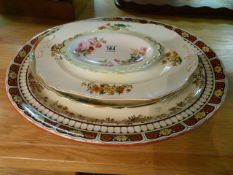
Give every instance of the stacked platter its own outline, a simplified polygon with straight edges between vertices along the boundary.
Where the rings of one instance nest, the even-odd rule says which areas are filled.
[[[221,104],[226,92],[225,76],[220,62],[212,50],[196,37],[180,29],[153,21],[128,18],[98,18],[71,23],[49,29],[35,37],[24,46],[10,65],[7,78],[7,91],[12,102],[25,117],[34,123],[52,132],[67,138],[86,142],[116,144],[134,144],[151,142],[174,136],[180,133],[188,131],[201,123],[211,116]]]

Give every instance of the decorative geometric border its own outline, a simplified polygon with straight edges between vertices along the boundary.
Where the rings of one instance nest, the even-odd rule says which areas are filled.
[[[25,59],[35,43],[42,36],[47,34],[51,29],[40,34],[27,43],[19,52],[10,65],[8,69],[6,80],[6,87],[7,93],[12,103],[23,116],[35,124],[58,135],[74,140],[86,142],[108,144],[134,144],[152,142],[167,138],[172,137],[185,132],[199,125],[212,116],[214,112],[218,109],[223,102],[226,92],[226,80],[221,63],[214,52],[204,43],[196,37],[178,28],[165,24],[149,20],[128,18],[99,18],[99,20],[108,21],[116,21],[146,23],[161,25],[176,32],[200,52],[201,52],[203,56],[202,60],[207,78],[205,90],[201,96],[194,104],[175,116],[157,122],[131,126],[113,127],[103,126],[92,124],[78,122],[58,115],[40,105],[29,93],[26,83],[26,79],[29,60]]]

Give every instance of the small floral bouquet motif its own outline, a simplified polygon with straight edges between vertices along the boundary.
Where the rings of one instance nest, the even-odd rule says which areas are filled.
[[[60,44],[56,44],[51,47],[51,56],[53,56],[53,57],[58,55],[60,51],[61,48],[64,47],[64,43],[58,43]]]
[[[176,54],[178,53],[174,51],[170,51],[166,53],[165,56],[165,57],[162,62],[163,64],[167,64],[169,62],[174,66],[178,66],[176,65],[181,64],[182,60],[178,54]]]
[[[146,47],[142,47],[139,49],[131,49],[132,53],[131,51],[130,58],[126,60],[114,59],[114,61],[120,65],[126,65],[134,63],[141,61],[143,60],[141,58],[146,55],[147,51],[147,48]]]
[[[127,30],[127,26],[128,27],[130,26],[125,24],[119,23],[114,24],[108,23],[107,24],[102,26],[98,27],[98,30],[106,30],[107,29],[108,30],[117,31],[122,29]]]
[[[128,93],[133,89],[132,85],[116,85],[102,84],[98,84],[91,82],[84,82],[80,85],[82,86],[86,86],[87,87],[87,91],[91,93],[102,94],[113,95],[117,93],[117,94],[121,94],[125,92]]]
[[[101,48],[102,46],[102,44],[106,44],[107,41],[103,38],[97,39],[99,38],[96,37],[88,39],[88,41],[84,41],[80,42],[75,50],[75,51],[79,57],[80,55],[85,56],[92,53],[96,48]]]

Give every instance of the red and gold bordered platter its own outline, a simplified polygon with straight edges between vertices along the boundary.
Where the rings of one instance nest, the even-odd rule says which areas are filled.
[[[173,137],[186,132],[198,126],[211,117],[214,113],[222,104],[226,95],[227,88],[226,79],[223,66],[215,53],[203,42],[200,39],[185,31],[176,27],[150,20],[130,18],[118,17],[114,18],[98,18],[98,20],[107,21],[117,21],[155,24],[163,26],[178,33],[190,45],[202,56],[199,59],[204,68],[206,77],[205,82],[205,87],[201,95],[193,104],[176,114],[154,122],[143,123],[135,125],[125,126],[109,126],[99,125],[95,123],[88,123],[72,120],[56,113],[37,101],[31,93],[28,87],[27,82],[29,62],[28,55],[35,43],[48,32],[53,29],[44,32],[38,35],[25,44],[12,61],[8,69],[6,79],[6,88],[9,99],[17,110],[27,119],[33,123],[51,132],[63,137],[74,140],[84,142],[117,145],[122,145],[139,144],[153,142],[168,138]]]

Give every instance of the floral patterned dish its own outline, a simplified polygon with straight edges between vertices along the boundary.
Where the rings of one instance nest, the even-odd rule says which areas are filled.
[[[62,59],[63,58],[70,62],[70,63],[82,68],[97,72],[110,72],[123,73],[139,71],[145,69],[155,62],[161,59],[161,45],[150,37],[127,31],[103,31],[98,29],[98,30],[87,33],[82,33],[63,41],[62,43],[54,44],[51,49],[52,54],[58,58]]]
[[[10,100],[16,109],[27,119],[38,126],[48,131],[63,137],[77,141],[102,144],[123,145],[139,144],[152,142],[176,136],[197,127],[213,115],[223,102],[226,95],[227,86],[223,67],[216,55],[206,44],[196,37],[178,28],[150,20],[118,17],[116,18],[105,18],[103,20],[142,23],[149,23],[163,26],[178,33],[191,47],[197,51],[199,58],[199,64],[198,68],[190,78],[191,83],[179,94],[171,97],[167,100],[157,103],[137,108],[128,108],[118,109],[117,113],[112,113],[112,110],[117,110],[113,108],[105,108],[106,116],[102,119],[97,108],[93,108],[92,113],[82,113],[82,103],[73,104],[74,106],[65,106],[70,99],[62,97],[62,102],[54,101],[45,89],[41,86],[33,78],[29,68],[30,62],[28,55],[32,49],[35,43],[52,30],[46,31],[35,37],[24,45],[17,55],[12,61],[8,69],[6,79],[6,90]],[[132,116],[127,117],[126,112],[134,112]],[[92,86],[92,84],[85,84],[84,86]],[[129,87],[124,87],[126,92]],[[199,91],[194,87],[200,87]],[[75,106],[76,111],[72,110]]]
[[[38,41],[34,48],[31,56],[35,63],[35,73],[43,83],[57,91],[83,98],[101,101],[106,104],[108,103],[120,105],[143,104],[149,101],[157,100],[167,96],[181,89],[195,70],[198,64],[198,59],[195,52],[180,36],[160,25],[144,24],[140,24],[132,22],[122,22],[120,23],[116,21],[110,22],[103,19],[96,19],[72,23],[56,28]],[[156,49],[151,46],[145,46],[148,48],[153,48],[153,58],[148,57],[136,64],[131,64],[133,67],[129,65],[122,66],[118,64],[127,64],[118,60],[113,67],[110,67],[111,72],[99,72],[98,68],[94,68],[99,62],[98,58],[92,70],[83,68],[84,61],[76,61],[73,65],[67,58],[75,59],[77,57],[64,57],[60,55],[63,53],[63,45],[68,41],[67,47],[64,47],[65,55],[69,50],[69,54],[77,54],[75,50],[79,50],[81,55],[89,55],[89,51],[82,50],[83,44],[76,40],[79,35],[86,41],[90,36],[87,46],[95,47],[96,50],[106,42],[105,37],[114,40],[118,36],[121,43],[128,41],[127,45],[138,44],[133,51],[132,56],[137,58],[137,55],[146,53],[146,49],[141,47],[141,43],[158,46],[162,51],[155,54]],[[139,40],[142,42],[133,42],[130,40],[123,40],[128,37],[133,37],[134,40]],[[103,70],[107,70],[107,66],[101,66]],[[137,70],[131,73],[135,65]],[[130,50],[125,45],[122,49]],[[93,39],[92,35],[97,37],[99,39]],[[81,59],[94,60],[82,57]],[[145,27],[149,29],[147,31],[143,30]],[[120,70],[125,70],[125,72],[118,72]],[[111,32],[116,32],[114,36]],[[118,71],[114,72],[115,67]],[[124,34],[123,38],[119,37]],[[74,38],[74,33],[77,33]],[[129,67],[129,72],[126,71]],[[138,64],[141,66],[138,68]],[[146,62],[147,66],[144,65]],[[143,70],[138,70],[140,68]]]
[[[178,112],[177,103],[183,104],[178,107],[184,108],[184,107],[189,105],[196,100],[200,96],[204,89],[205,76],[203,66],[200,64],[198,68],[190,78],[188,84],[180,91],[175,93],[168,96],[165,100],[153,101],[149,103],[137,105],[131,104],[130,106],[122,102],[117,105],[110,105],[111,102],[107,103],[102,102],[102,103],[97,100],[79,98],[75,96],[71,96],[62,94],[49,88],[44,84],[40,82],[35,78],[33,73],[29,69],[26,76],[28,87],[28,89],[35,98],[49,108],[54,110],[54,112],[58,110],[65,115],[65,113],[72,113],[74,118],[80,118],[86,122],[91,120],[98,121],[104,121],[108,123],[117,124],[123,124],[131,121],[132,115],[135,122],[140,119],[142,123],[144,120],[142,116],[147,116],[145,120],[149,120],[163,117],[167,111],[174,109],[173,113],[174,112]],[[127,91],[129,87],[124,87]],[[141,111],[144,111],[142,115]],[[59,110],[59,105],[61,109]]]
[[[165,77],[171,74],[177,74],[178,78],[181,71],[184,76],[182,80],[184,84],[196,68],[198,63],[197,57],[194,51],[185,43],[181,37],[174,32],[167,29],[162,26],[158,25],[119,22],[115,21],[110,22],[102,19],[94,19],[92,20],[85,20],[67,24],[56,29],[40,40],[32,52],[35,58],[37,74],[48,84],[52,86],[59,85],[60,89],[70,89],[64,83],[60,84],[55,76],[58,74],[66,76],[68,72],[73,76],[93,82],[116,84],[125,84],[143,82],[163,76]],[[46,65],[51,65],[54,69],[48,69]],[[62,77],[65,80],[69,77]]]

